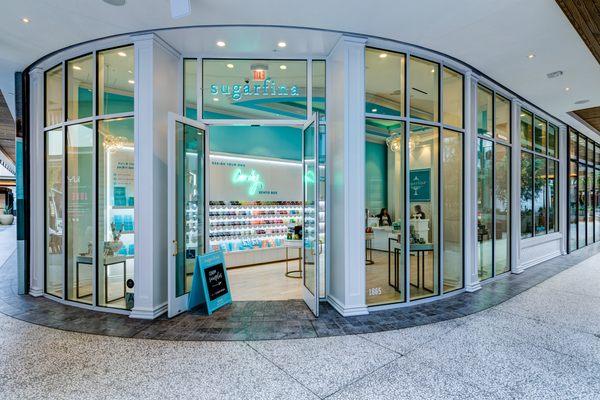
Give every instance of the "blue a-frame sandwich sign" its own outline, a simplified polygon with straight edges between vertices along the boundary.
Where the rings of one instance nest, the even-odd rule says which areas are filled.
[[[205,302],[207,310],[209,315],[219,308],[232,302],[229,284],[225,264],[224,255],[222,251],[216,251],[197,256],[194,270],[191,290],[188,297],[188,309],[191,309]]]

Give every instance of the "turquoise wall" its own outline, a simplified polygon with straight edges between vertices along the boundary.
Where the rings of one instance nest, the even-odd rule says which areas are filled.
[[[250,126],[211,126],[209,135],[210,141],[210,151],[262,157],[276,158],[292,160],[301,160],[302,145],[301,130],[297,128],[288,127]]]
[[[387,207],[387,148],[385,143],[375,143],[366,141],[365,150],[365,158],[366,162],[365,175],[365,191],[366,195],[365,202],[365,207],[374,213],[379,213],[381,208]]]

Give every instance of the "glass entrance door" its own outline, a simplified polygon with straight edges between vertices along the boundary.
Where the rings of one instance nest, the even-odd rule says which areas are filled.
[[[170,252],[168,267],[168,316],[172,317],[187,310],[188,294],[191,288],[192,279],[196,257],[205,252],[205,201],[207,197],[206,172],[207,129],[205,125],[181,116],[169,112],[168,163],[168,235]]]
[[[323,245],[320,240],[319,217],[319,183],[321,175],[319,171],[319,141],[317,116],[313,115],[303,128],[302,137],[303,147],[302,145],[303,187],[303,291],[303,299],[315,315],[319,316],[319,283],[321,263],[323,250]]]

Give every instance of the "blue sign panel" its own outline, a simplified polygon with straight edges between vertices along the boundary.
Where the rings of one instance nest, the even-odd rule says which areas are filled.
[[[225,264],[224,255],[222,251],[215,251],[197,257],[194,270],[191,290],[188,297],[188,310],[203,303],[206,303],[207,312],[209,315],[219,308],[232,302],[229,284]]]
[[[416,201],[429,202],[431,199],[431,169],[421,169],[417,170],[410,170],[410,182],[409,186],[410,190],[410,201]]]

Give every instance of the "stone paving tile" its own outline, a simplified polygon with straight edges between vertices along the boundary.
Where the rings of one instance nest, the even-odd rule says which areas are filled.
[[[356,336],[349,336],[311,339],[248,342],[249,345],[288,374],[320,397],[328,396],[355,380],[377,369],[395,359],[399,356],[380,346]]]

